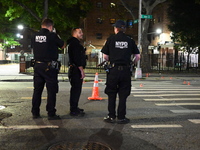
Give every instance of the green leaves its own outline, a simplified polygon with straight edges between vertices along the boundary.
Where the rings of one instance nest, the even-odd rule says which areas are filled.
[[[195,2],[195,0],[189,0],[191,1],[185,0],[171,0],[171,2],[168,9],[168,16],[171,23],[169,26],[169,28],[173,33],[173,40],[180,43],[184,46],[189,46],[193,47],[200,46],[200,40],[199,36],[200,32],[200,25],[199,27],[200,21],[200,15],[199,17],[200,9],[200,4]]]
[[[14,0],[16,1],[10,0],[1,0],[0,3],[0,7],[5,9],[0,12],[5,16],[1,16],[8,20],[5,21],[12,21],[12,22],[17,20],[25,26],[35,29],[40,29],[40,25],[43,18],[47,16],[45,14],[49,15],[47,17],[52,19],[54,21],[55,27],[58,32],[62,38],[68,38],[66,37],[70,35],[66,35],[66,34],[71,32],[66,32],[75,26],[79,26],[80,17],[85,17],[87,12],[89,11],[92,5],[90,0],[37,0]],[[1,23],[1,18],[0,21]]]

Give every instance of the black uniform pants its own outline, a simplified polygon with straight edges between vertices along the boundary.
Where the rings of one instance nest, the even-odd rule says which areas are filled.
[[[131,88],[131,81],[130,68],[127,66],[116,66],[112,68],[111,68],[109,73],[107,74],[107,78],[105,92],[108,96],[108,109],[109,113],[108,116],[113,118],[124,119],[126,114],[126,102],[127,98],[130,94]],[[117,110],[117,117],[116,114],[116,99],[118,93],[119,101],[119,102]]]
[[[46,111],[47,111],[49,116],[51,116],[55,115],[56,109],[55,110],[56,102],[56,93],[58,93],[58,73],[56,69],[50,69],[47,71],[46,71],[48,64],[46,63],[36,63],[34,67],[34,90],[32,100],[32,114],[35,115],[39,115],[40,113],[40,109],[42,93],[44,88],[45,83],[46,83],[47,93],[47,98]]]
[[[81,94],[82,88],[83,79],[81,79],[81,73],[78,67],[74,66],[72,67],[70,67],[69,70],[68,75],[71,86],[70,93],[70,101],[69,99],[70,105],[70,111],[72,112],[77,111],[79,99]]]

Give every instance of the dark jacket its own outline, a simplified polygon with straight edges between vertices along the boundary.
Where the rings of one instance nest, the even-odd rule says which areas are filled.
[[[37,61],[52,61],[52,60],[56,61],[58,58],[58,48],[59,48],[63,47],[64,43],[65,42],[61,40],[56,33],[48,31],[50,30],[43,28],[33,36],[32,41],[32,46],[34,55],[34,59]]]
[[[80,43],[80,42],[77,38],[73,37],[68,40],[67,41],[68,48],[69,60],[69,65],[73,65],[72,64],[78,67],[82,66],[84,69],[86,65],[86,60],[85,49]]]
[[[132,54],[138,54],[140,53],[134,41],[124,33],[120,31],[120,32],[116,33],[118,34],[113,35],[107,39],[107,40],[101,51],[103,53],[107,55],[109,55],[109,59],[111,63],[128,64],[129,64],[131,60],[130,59]]]

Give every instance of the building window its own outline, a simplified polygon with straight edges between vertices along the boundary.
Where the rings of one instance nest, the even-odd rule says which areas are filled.
[[[96,39],[102,39],[102,33],[96,33]]]
[[[104,23],[102,22],[104,21],[100,18],[97,18],[97,21],[96,22],[100,24]]]
[[[161,17],[158,17],[158,23],[162,22],[161,21]]]
[[[103,7],[102,2],[97,2],[96,5],[97,8],[102,8]]]
[[[110,24],[114,24],[116,21],[116,19],[110,19]]]

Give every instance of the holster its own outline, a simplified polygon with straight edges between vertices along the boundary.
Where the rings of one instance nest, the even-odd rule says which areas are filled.
[[[52,62],[48,62],[48,65],[46,71],[50,70],[51,69],[55,69],[59,72],[60,71],[61,63],[60,61],[50,61]]]
[[[31,59],[30,66],[33,67],[35,66],[35,59]]]
[[[70,64],[68,71],[68,78],[71,78],[72,76],[73,70],[75,66],[71,65]]]

